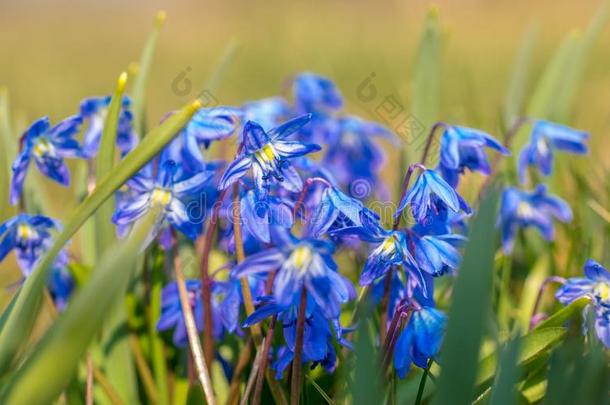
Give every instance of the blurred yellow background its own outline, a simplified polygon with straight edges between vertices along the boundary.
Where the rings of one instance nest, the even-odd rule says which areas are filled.
[[[9,89],[13,111],[24,123],[46,114],[55,120],[77,112],[80,100],[87,96],[111,93],[118,75],[132,62],[137,61],[157,10],[167,10],[167,19],[160,38],[148,88],[148,118],[151,123],[195,96],[215,69],[225,49],[234,42],[238,47],[235,57],[227,69],[221,87],[213,96],[222,104],[233,104],[281,93],[283,80],[295,73],[306,70],[326,75],[335,80],[346,98],[348,111],[373,119],[371,108],[356,98],[357,86],[374,71],[380,93],[396,95],[408,107],[412,64],[425,15],[432,5],[437,5],[444,36],[442,75],[442,118],[447,121],[482,128],[496,135],[499,131],[500,115],[513,62],[524,33],[533,25],[537,28],[531,87],[564,36],[575,28],[586,28],[599,5],[598,1],[540,0],[485,1],[481,0],[444,1],[258,1],[98,1],[38,0],[12,1],[2,0],[0,6],[0,85]],[[602,164],[608,167],[608,133],[610,121],[610,31],[607,27],[592,48],[571,125],[593,132],[592,153],[597,167],[594,172],[600,176]],[[73,198],[54,185],[49,185],[48,195],[54,200],[54,214],[62,217]],[[0,265],[0,288],[16,281],[17,272],[6,272],[11,262]],[[191,90],[177,93],[172,84],[182,72],[190,82]]]

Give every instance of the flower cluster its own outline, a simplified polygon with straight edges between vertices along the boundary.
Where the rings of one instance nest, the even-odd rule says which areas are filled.
[[[485,131],[441,123],[439,165],[427,168],[425,158],[408,166],[391,227],[368,205],[367,196],[352,192],[352,185],[359,180],[375,186],[376,197],[386,196],[380,174],[385,159],[378,139],[395,143],[396,137],[384,126],[344,113],[341,93],[330,79],[306,72],[292,79],[293,100],[275,97],[246,103],[238,107],[213,107],[199,110],[178,135],[117,192],[113,223],[121,237],[154,206],[161,211],[146,244],[159,244],[169,256],[179,254],[180,246],[192,242],[205,265],[203,278],[186,280],[187,297],[198,330],[217,342],[232,334],[242,336],[252,327],[270,318],[281,325],[283,335],[273,340],[272,365],[279,380],[295,357],[331,372],[336,368],[339,345],[350,349],[352,325],[342,323],[346,312],[361,305],[354,279],[366,298],[379,305],[382,319],[379,343],[402,379],[413,365],[424,367],[440,352],[447,316],[435,305],[434,280],[454,273],[460,268],[461,248],[468,235],[466,223],[473,210],[458,191],[461,179],[473,171],[489,177],[493,168],[486,153],[509,155],[508,149]],[[95,159],[110,101],[109,96],[84,99],[79,113],[52,127],[47,117],[36,121],[23,135],[19,154],[13,165],[10,201],[23,207],[23,188],[31,157],[41,172],[64,186],[71,180],[64,158]],[[500,220],[504,252],[511,252],[518,229],[533,226],[548,240],[553,239],[553,220],[570,221],[572,211],[564,201],[548,194],[545,185],[538,185],[532,193],[512,186],[504,190]],[[13,249],[25,277],[51,245],[52,233],[60,225],[50,218],[22,213],[0,225],[0,261]],[[553,149],[584,153],[587,134],[541,120],[534,124],[531,141],[520,154],[519,173],[524,181],[527,167],[537,167],[544,176],[551,173]],[[593,297],[598,337],[609,344],[610,275],[593,262],[586,266],[587,279],[570,280],[557,295],[564,304],[584,294]],[[177,282],[169,281],[162,292],[158,332],[173,331],[173,343],[180,348],[188,344],[186,324]],[[65,306],[74,283],[67,268],[67,254],[59,255],[48,287],[59,308]],[[123,158],[138,144],[128,98],[123,99],[117,130],[117,146]],[[233,139],[237,147],[233,159],[209,160],[210,144]],[[214,248],[228,260],[219,271],[207,272],[209,253]],[[339,265],[346,255],[364,264],[357,274],[350,274]],[[82,123],[88,125],[79,139]],[[226,362],[219,349],[215,356]]]

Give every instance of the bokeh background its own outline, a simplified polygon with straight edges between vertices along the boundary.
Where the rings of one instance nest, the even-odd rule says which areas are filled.
[[[235,45],[236,51],[214,96],[221,104],[239,104],[248,100],[285,93],[285,80],[297,72],[311,71],[332,77],[343,91],[349,111],[374,119],[374,105],[358,100],[357,88],[373,71],[379,93],[395,96],[406,106],[410,105],[412,66],[425,16],[431,6],[437,7],[444,37],[441,78],[441,115],[444,120],[484,129],[493,134],[499,134],[501,112],[513,63],[524,34],[532,28],[536,32],[530,84],[531,89],[563,38],[574,30],[586,28],[599,5],[598,1],[538,0],[386,1],[278,1],[156,1],[0,0],[0,84],[9,90],[16,127],[47,114],[54,121],[77,112],[80,100],[86,96],[110,94],[118,74],[139,58],[157,10],[166,10],[167,19],[160,38],[151,74],[147,111],[149,122],[156,122],[166,113],[194,97],[213,73],[228,46]],[[603,187],[610,162],[610,52],[610,30],[606,28],[593,46],[569,124],[592,132],[592,154],[580,161],[579,165],[591,165],[590,175],[599,183],[599,200],[603,206],[607,193]],[[62,220],[76,204],[71,195],[45,181],[50,214]],[[0,305],[20,277],[11,258],[0,266]],[[398,176],[395,148],[388,147],[390,163],[387,170],[389,178]]]

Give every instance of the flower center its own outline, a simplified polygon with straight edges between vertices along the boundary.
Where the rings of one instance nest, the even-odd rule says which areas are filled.
[[[600,282],[595,285],[594,290],[594,295],[599,299],[602,301],[607,302],[605,301],[610,301],[610,285],[606,282]]]
[[[390,254],[394,253],[395,249],[396,249],[395,244],[395,240],[394,236],[389,236],[382,242],[381,247],[382,253],[386,255],[390,255]]]
[[[54,155],[54,148],[52,144],[46,139],[44,138],[40,138],[36,143],[34,147],[34,152],[35,156],[41,158],[45,156],[46,155]]]
[[[264,162],[269,163],[275,160],[276,159],[276,155],[275,151],[273,147],[270,143],[268,143],[256,152],[256,156],[260,161]]]
[[[517,215],[522,218],[529,218],[533,217],[534,213],[534,209],[532,207],[528,202],[523,201],[518,204],[517,211]]]
[[[171,202],[172,196],[171,192],[168,190],[160,188],[155,188],[153,192],[152,193],[152,197],[151,197],[153,204],[157,204],[162,206],[166,206]]]
[[[308,268],[313,256],[310,246],[300,246],[295,249],[291,254],[290,259],[296,268],[300,273],[304,273]]]
[[[26,224],[20,224],[17,230],[17,234],[18,238],[22,240],[26,240],[33,239],[38,237],[38,233],[35,229],[30,226]]]

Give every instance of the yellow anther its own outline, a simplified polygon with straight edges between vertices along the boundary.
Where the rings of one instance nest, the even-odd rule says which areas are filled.
[[[153,192],[151,197],[152,201],[154,204],[158,204],[162,206],[165,206],[169,204],[171,200],[172,196],[171,192],[168,191],[160,188],[156,188]]]

